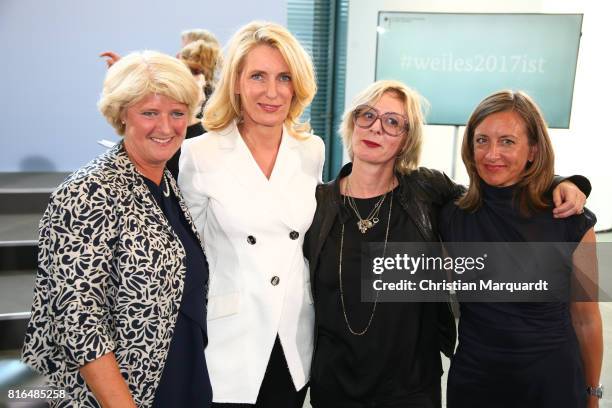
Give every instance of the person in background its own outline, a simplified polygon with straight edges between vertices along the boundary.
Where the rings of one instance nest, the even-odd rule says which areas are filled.
[[[344,146],[352,162],[344,165],[336,179],[316,188],[317,210],[305,241],[304,250],[310,264],[310,278],[315,308],[315,347],[310,384],[311,405],[315,408],[359,407],[390,408],[400,407],[437,408],[441,407],[441,351],[450,358],[453,354],[456,336],[455,322],[448,303],[396,302],[382,302],[376,297],[373,302],[361,302],[361,262],[367,256],[364,243],[382,243],[383,258],[388,244],[403,242],[438,242],[440,238],[437,223],[442,206],[460,196],[464,190],[439,171],[419,167],[424,119],[420,104],[420,95],[399,81],[383,80],[374,83],[358,94],[344,114],[340,130]],[[562,217],[579,210],[584,202],[584,195],[573,186],[564,184],[559,193],[571,199],[557,210]]]
[[[324,159],[324,142],[310,133],[308,125],[300,122],[300,117],[317,92],[312,59],[286,28],[274,23],[251,22],[238,30],[231,39],[219,82],[204,111],[204,125],[208,133],[184,142],[180,164],[179,182],[190,211],[203,238],[211,272],[208,303],[208,322],[209,343],[206,353],[213,389],[214,407],[244,406],[301,408],[305,397],[313,348],[313,310],[308,279],[308,268],[302,253],[303,238],[310,225],[315,209],[315,187],[320,182]]]
[[[215,41],[198,40],[188,44],[182,48],[177,57],[184,62],[190,69],[193,75],[197,77],[201,75],[203,78],[202,82],[203,86],[205,101],[209,99],[216,85],[217,79],[217,73],[220,69],[222,62],[222,55],[220,45]],[[202,117],[202,112],[204,107],[204,103],[199,116]]]
[[[185,65],[173,57],[151,51],[128,54],[108,70],[99,104],[99,110],[123,139],[112,148],[73,174],[53,193],[40,224],[38,267],[31,317],[27,327],[22,360],[48,378],[52,386],[66,392],[65,398],[53,401],[52,406],[69,407],[209,407],[212,396],[204,352],[207,342],[205,297],[208,278],[207,261],[195,226],[174,180],[164,165],[181,145],[190,118],[200,102],[198,85]]]
[[[221,45],[216,37],[210,31],[203,29],[191,29],[181,32],[181,50],[177,53],[177,57],[187,64],[193,74],[203,86],[204,92],[204,96],[201,110],[196,114],[197,119],[201,119],[205,103],[210,97],[215,87],[222,62],[222,58]],[[199,79],[200,73],[203,78]]]
[[[568,408],[597,407],[603,391],[599,384],[603,350],[602,325],[598,302],[578,298],[573,301],[516,303],[462,302],[459,330],[459,344],[449,372],[447,406],[451,408],[508,407]],[[554,167],[554,152],[541,111],[528,95],[519,91],[499,91],[485,98],[475,109],[468,121],[463,138],[462,157],[470,179],[469,189],[459,200],[446,205],[440,218],[440,229],[443,240],[452,242],[572,242],[576,251],[566,254],[565,259],[557,254],[551,258],[559,263],[546,263],[548,276],[571,276],[573,265],[576,270],[586,269],[581,263],[586,257],[592,269],[597,256],[593,253],[595,214],[586,210],[568,218],[558,219],[551,217],[550,210],[553,205],[551,195]],[[513,272],[533,268],[533,258],[512,256]],[[590,256],[578,256],[585,247]]]
[[[185,140],[207,133],[202,124],[203,110],[214,89],[216,82],[216,74],[220,67],[222,59],[221,52],[218,42],[214,41],[197,40],[188,44],[179,52],[178,57],[191,71],[202,90],[201,103],[197,113],[192,118],[188,127]],[[176,153],[167,163],[167,167],[175,178],[178,179],[179,169],[178,165],[181,153],[181,148]]]

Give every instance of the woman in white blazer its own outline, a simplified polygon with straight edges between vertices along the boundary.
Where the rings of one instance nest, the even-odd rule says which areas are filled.
[[[301,407],[305,396],[313,348],[313,324],[314,314],[310,292],[308,268],[302,252],[303,238],[312,221],[316,206],[315,189],[320,180],[324,159],[324,142],[318,137],[310,134],[308,125],[299,122],[299,118],[317,91],[311,59],[296,39],[283,27],[272,23],[252,22],[239,30],[229,42],[227,60],[217,87],[206,107],[204,123],[209,133],[185,142],[180,162],[179,184],[199,232],[203,238],[211,275],[208,296],[208,342],[206,357],[213,389],[213,406],[226,407],[235,404],[251,404],[257,407]]]

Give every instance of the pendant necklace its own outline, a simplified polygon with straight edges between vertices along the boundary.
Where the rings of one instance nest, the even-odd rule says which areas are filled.
[[[376,296],[368,322],[364,329],[359,331],[353,329],[350,324],[345,303],[343,286],[342,273],[343,247],[345,225],[342,223],[339,256],[339,265],[338,269],[339,281],[339,287],[341,300],[342,310],[345,322],[349,331],[352,335],[361,336],[367,333],[372,323],[375,313],[378,301],[379,291],[376,291]],[[388,218],[386,230],[382,256],[385,256],[388,239],[393,202],[393,190],[391,187],[391,193]],[[378,208],[376,215],[380,212],[380,208],[384,199],[388,193],[388,191],[377,204]],[[363,234],[376,223],[362,230],[361,226],[358,221],[358,227]],[[345,194],[343,201],[344,205],[346,203],[347,197]],[[347,195],[348,193],[348,178],[347,180]],[[358,218],[362,221],[361,219],[358,214]],[[351,199],[349,196],[349,204]],[[393,182],[390,186],[393,187]]]
[[[387,196],[388,192],[381,196],[381,197],[376,203],[368,216],[364,220],[360,214],[358,208],[354,199],[352,196],[350,188],[350,177],[347,177],[346,192],[345,199],[348,200],[349,207],[353,210],[358,219],[357,226],[360,232],[364,234],[371,228],[379,222],[378,216],[381,208]]]

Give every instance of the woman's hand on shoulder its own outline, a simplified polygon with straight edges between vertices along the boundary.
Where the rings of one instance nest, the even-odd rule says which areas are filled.
[[[562,181],[553,191],[552,196],[555,208],[553,210],[553,214],[554,218],[565,218],[577,214],[582,214],[584,211],[584,206],[586,202],[586,195],[573,183],[569,181]]]

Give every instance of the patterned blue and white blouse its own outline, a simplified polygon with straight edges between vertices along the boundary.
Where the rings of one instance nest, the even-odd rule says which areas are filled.
[[[52,406],[69,407],[98,407],[97,402],[79,373],[80,366],[113,351],[121,372],[128,384],[136,404],[143,407],[151,405],[170,345],[182,295],[185,272],[185,250],[126,153],[122,142],[70,176],[53,194],[39,226],[38,274],[36,278],[31,319],[27,328],[22,360],[48,378],[51,385],[66,390],[67,399],[53,402]],[[191,218],[173,178],[166,172],[170,184],[193,231],[197,235]]]

